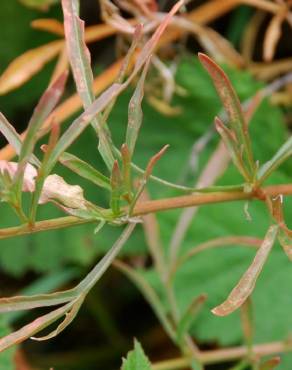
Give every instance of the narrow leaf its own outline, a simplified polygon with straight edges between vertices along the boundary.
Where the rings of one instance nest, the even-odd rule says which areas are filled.
[[[137,58],[134,69],[128,79],[123,84],[115,83],[112,85],[105,91],[87,108],[83,114],[77,118],[61,137],[56,147],[51,156],[48,166],[51,170],[58,160],[59,157],[74,141],[84,130],[96,115],[103,111],[113,99],[115,99],[121,92],[127,88],[127,87],[143,66],[147,60],[151,57],[151,54],[157,44],[160,37],[170,21],[172,16],[176,13],[183,3],[183,0],[177,2],[171,10],[166,16],[150,39],[145,45]]]
[[[135,146],[138,136],[141,125],[142,124],[143,114],[141,106],[144,94],[144,85],[146,76],[149,68],[149,64],[150,60],[147,61],[145,65],[142,72],[141,76],[137,84],[133,95],[129,102],[128,115],[128,122],[126,136],[126,142],[130,152],[131,157],[134,151]]]
[[[176,335],[169,321],[162,303],[159,297],[155,291],[141,273],[138,272],[126,264],[119,260],[114,262],[114,266],[123,273],[133,282],[143,295],[146,300],[150,305],[154,311],[157,317],[162,324],[165,330],[174,341],[176,337]]]
[[[32,309],[39,307],[46,307],[60,304],[68,302],[74,299],[77,295],[73,288],[65,291],[47,294],[34,295],[30,296],[17,296],[9,298],[0,298],[0,313],[7,312]]]
[[[266,162],[259,170],[258,175],[258,179],[259,183],[261,183],[267,179],[271,174],[273,172],[285,161],[292,155],[292,135],[281,147],[273,157],[270,161]]]
[[[165,152],[168,149],[169,145],[165,145],[161,150],[152,157],[150,159],[148,163],[145,171],[141,180],[140,179],[140,184],[133,199],[129,208],[129,215],[132,215],[135,206],[140,197],[144,190],[148,180],[152,173],[154,167],[157,162],[162,156]]]
[[[26,52],[11,62],[7,68],[3,73],[0,78],[0,95],[5,94],[12,90],[13,90],[22,85],[33,76],[43,68],[43,66],[60,53],[63,47],[63,41],[54,41]]]
[[[27,163],[29,159],[33,153],[34,147],[37,140],[37,135],[40,129],[46,118],[47,118],[58,102],[63,93],[65,85],[67,78],[67,72],[65,72],[45,91],[35,109],[28,125],[27,132],[26,136],[22,145],[21,150],[19,156],[19,163],[18,167],[17,172],[14,179],[14,188],[15,196],[19,204],[21,205],[21,196],[23,177],[25,168]],[[41,186],[38,190],[38,194],[42,193],[41,192]],[[37,200],[36,198],[35,204],[37,204]]]
[[[67,152],[65,152],[60,156],[59,160],[63,165],[79,175],[80,176],[99,186],[109,190],[111,189],[110,182],[109,178],[100,173],[100,172],[90,165],[77,157]]]
[[[123,190],[123,183],[119,166],[117,161],[115,161],[113,167],[111,175],[111,181],[110,179],[111,185],[111,200],[110,202],[112,210],[114,214],[119,214],[120,212],[120,200]]]
[[[196,320],[197,316],[201,309],[207,298],[207,294],[201,294],[193,300],[183,315],[179,322],[177,330],[177,339],[180,344],[184,336],[189,330],[194,321]]]
[[[233,88],[229,79],[225,73],[213,60],[203,53],[199,53],[198,57],[200,61],[211,77],[218,94],[222,102],[230,120],[230,124],[232,128],[236,133],[238,137],[242,136],[244,132],[247,133],[247,125],[245,124],[244,115],[242,111],[241,105],[237,95]]]
[[[16,152],[19,156],[21,149],[22,145],[22,141],[19,134],[17,133],[15,129],[8,121],[2,113],[0,111],[0,130],[3,135],[11,146],[15,149]],[[40,161],[33,155],[32,155],[29,160],[32,164],[35,164],[38,168],[40,165]]]
[[[74,302],[73,306],[66,312],[65,317],[65,318],[61,324],[59,324],[57,328],[47,335],[42,337],[31,337],[31,339],[38,341],[42,341],[51,339],[51,338],[55,337],[59,334],[68,326],[69,326],[74,319],[78,313],[83,302],[85,297],[84,295],[79,296]]]
[[[132,223],[127,225],[123,232],[111,248],[106,254],[96,265],[90,273],[80,282],[76,288],[77,294],[82,294],[87,292],[93,287],[117,256],[121,249],[127,241],[131,235],[136,225],[136,224]]]
[[[65,72],[50,86],[48,88],[42,96],[34,111],[27,128],[27,133],[22,146],[19,157],[20,157],[19,162],[25,161],[28,156],[32,153],[37,137],[38,132],[42,124],[52,111],[62,96],[67,78],[68,73]]]
[[[244,178],[248,181],[249,179],[249,175],[246,171],[246,170],[242,161],[242,152],[241,152],[239,144],[233,134],[231,130],[223,123],[219,117],[215,117],[215,127],[217,131],[221,137],[228,152],[234,164]]]
[[[93,76],[90,63],[90,54],[84,39],[84,23],[78,16],[77,11],[76,0],[62,0],[62,4],[64,16],[64,23],[67,48],[70,62],[79,95],[83,103],[85,109],[92,104],[94,100],[93,87]],[[114,160],[113,151],[113,145],[108,131],[105,124],[101,126],[99,117],[93,117],[92,124],[99,136],[99,151],[107,166],[110,170],[112,168]]]
[[[0,352],[1,352],[14,345],[20,343],[36,334],[50,325],[65,315],[68,310],[73,306],[74,302],[70,302],[65,305],[45,315],[39,317],[30,323],[26,325],[20,329],[0,339]]]
[[[60,36],[64,36],[64,29],[63,24],[56,19],[52,18],[43,18],[39,19],[36,19],[31,22],[31,24],[30,24],[32,28],[40,30],[49,32]]]
[[[122,176],[125,190],[127,191],[128,200],[130,201],[132,197],[132,192],[131,173],[131,157],[127,144],[123,144],[121,148],[121,154],[123,166],[122,172]]]
[[[248,127],[243,114],[240,102],[236,93],[232,86],[230,81],[222,69],[210,58],[206,54],[199,53],[199,58],[202,64],[212,78],[214,85],[228,115],[231,128],[234,132],[238,141],[239,145],[243,147],[243,160],[247,167],[251,181],[253,178],[255,167],[248,130]]]
[[[272,370],[276,368],[281,362],[281,358],[277,356],[272,358],[271,358],[265,361],[259,366],[259,370]]]
[[[284,251],[290,261],[292,261],[292,239],[285,231],[285,229],[280,228],[279,231],[278,236],[278,240]]]
[[[167,144],[156,154],[150,159],[146,168],[145,173],[145,179],[148,180],[148,179],[151,175],[154,167],[156,164],[164,154],[169,147],[169,145]]]
[[[215,315],[222,316],[228,315],[234,311],[242,305],[251,294],[255,286],[258,277],[264,265],[273,246],[278,230],[278,225],[273,225],[269,227],[269,228],[261,246],[258,250],[254,259],[250,266],[244,274],[236,286],[231,292],[226,300],[220,305],[214,308],[212,311]]]

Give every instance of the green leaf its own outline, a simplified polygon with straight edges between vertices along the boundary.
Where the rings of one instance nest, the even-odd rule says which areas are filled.
[[[14,189],[16,200],[20,201],[21,197],[22,185],[23,181],[23,177],[26,165],[30,158],[33,153],[34,147],[38,137],[38,133],[43,123],[57,104],[63,93],[65,85],[67,78],[67,72],[62,74],[55,80],[51,86],[49,86],[42,96],[39,102],[34,110],[33,114],[29,122],[26,135],[24,140],[22,144],[19,156],[19,161],[18,168],[16,174],[14,178]]]
[[[123,192],[123,182],[120,171],[118,161],[115,161],[112,170],[110,182],[111,182],[111,198],[110,203],[113,214],[118,215],[120,214],[120,204],[121,196]]]
[[[272,159],[265,163],[259,170],[258,175],[258,179],[259,183],[261,183],[266,180],[268,176],[270,176],[272,172],[276,169],[285,161],[292,155],[292,135],[280,148],[275,155],[274,155]]]
[[[122,370],[151,370],[151,364],[147,357],[146,356],[140,343],[136,340],[134,342],[134,349],[128,353],[126,359],[123,359],[123,363],[121,369]]]
[[[123,232],[118,239],[111,248],[106,254],[96,265],[88,275],[79,283],[75,289],[79,294],[83,294],[88,292],[96,283],[107,269],[116,257],[128,239],[131,235],[136,225],[134,223],[126,226]]]
[[[180,344],[182,340],[184,335],[186,334],[197,317],[198,312],[201,310],[202,306],[206,300],[206,295],[202,294],[201,295],[195,298],[191,303],[181,318],[178,325],[177,330],[177,339]]]
[[[3,135],[7,140],[9,144],[13,147],[18,155],[20,154],[21,149],[22,145],[22,141],[19,134],[17,133],[15,129],[8,121],[4,115],[0,112],[0,130]],[[38,166],[40,165],[40,162],[33,154],[30,159],[30,162],[35,165]]]
[[[102,187],[109,190],[111,189],[110,182],[109,178],[108,178],[101,173],[86,162],[71,154],[66,152],[65,152],[60,156],[59,160],[62,164],[80,176],[90,181],[98,186]]]

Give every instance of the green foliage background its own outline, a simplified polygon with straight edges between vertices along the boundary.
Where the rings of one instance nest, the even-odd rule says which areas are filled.
[[[182,115],[172,118],[163,116],[147,104],[143,103],[144,121],[135,156],[135,162],[143,167],[151,155],[165,144],[170,144],[170,148],[155,170],[160,176],[171,181],[193,184],[200,171],[190,171],[186,165],[193,143],[211,127],[214,116],[220,111],[221,106],[209,78],[194,57],[190,56],[180,62],[176,77],[177,83],[188,91],[186,97],[175,97],[173,104],[182,107]],[[218,318],[211,314],[210,309],[224,300],[254,256],[254,250],[237,247],[227,247],[206,251],[188,261],[179,271],[175,279],[175,289],[181,311],[185,310],[195,296],[201,293],[208,293],[208,299],[201,313],[192,328],[192,333],[203,342],[215,342],[221,345],[235,345],[243,342],[238,311],[225,318]],[[0,241],[0,267],[3,272],[18,278],[31,271],[47,276],[56,276],[62,271],[73,271],[71,267],[77,267],[72,274],[68,272],[68,278],[82,276],[93,262],[109,248],[119,233],[119,228],[108,226],[98,235],[93,235],[94,225],[87,225],[65,230],[46,232],[35,235]],[[278,245],[276,245],[260,278],[253,296],[253,305],[255,325],[255,341],[259,343],[287,338],[292,333],[292,301],[291,286],[292,266]],[[236,235],[264,236],[269,220],[265,207],[259,203],[250,203],[249,210],[253,221],[246,221],[242,202],[202,207],[193,222],[181,249],[185,251],[199,243],[214,237]],[[50,36],[29,29],[28,23],[40,14],[22,7],[17,1],[0,1],[0,13],[3,17],[0,56],[2,70],[15,57],[27,49],[49,40]],[[265,100],[251,122],[251,134],[255,156],[261,164],[270,159],[288,135],[281,111]],[[43,72],[17,91],[0,98],[1,111],[20,127],[24,127],[29,113],[26,108],[36,101],[45,87],[52,66],[47,66]],[[119,98],[109,121],[116,144],[123,143],[127,122],[127,105],[132,92],[129,91]],[[97,141],[90,129],[83,134],[78,143],[74,144],[71,151],[100,169],[104,170],[96,149]],[[242,101],[248,99],[262,86],[247,73],[225,68]],[[166,250],[180,210],[158,214],[164,246]],[[141,228],[133,236],[123,252],[124,255],[146,255],[146,245]],[[283,183],[291,181],[292,161],[284,165],[268,180],[272,183]],[[106,195],[82,180],[87,198],[105,206],[108,201]],[[1,227],[14,225],[16,221],[13,214],[5,205],[1,203]],[[234,184],[242,182],[232,165],[218,183],[223,184]],[[203,167],[218,141],[216,134],[199,157],[199,169]],[[177,193],[151,183],[149,187],[153,198],[172,196]],[[142,272],[163,298],[163,292],[155,272],[150,268]],[[49,204],[40,208],[39,218],[56,217],[62,214]],[[58,167],[57,171],[71,184],[79,183],[79,179],[64,168]],[[12,356],[10,351],[0,356],[0,369],[9,370],[8,358]],[[291,201],[285,198],[285,212],[288,221],[292,219]],[[57,6],[47,16],[60,16]],[[279,369],[290,369],[284,362]],[[53,289],[54,284],[48,284],[47,289]],[[131,365],[124,365],[124,369],[132,369]]]

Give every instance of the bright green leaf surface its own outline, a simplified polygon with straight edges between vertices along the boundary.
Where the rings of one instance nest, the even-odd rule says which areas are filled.
[[[134,349],[128,353],[127,358],[123,360],[123,364],[121,370],[151,370],[151,365],[148,359],[145,354],[141,345],[137,340],[135,340],[134,345]]]

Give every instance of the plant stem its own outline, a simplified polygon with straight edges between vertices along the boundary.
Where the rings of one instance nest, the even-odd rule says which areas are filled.
[[[248,348],[245,346],[239,346],[241,347],[228,348],[224,349],[203,351],[199,353],[198,357],[202,363],[206,365],[228,361],[238,360],[244,357],[248,354]],[[253,349],[255,355],[262,357],[263,356],[276,354],[286,352],[292,350],[292,344],[284,342],[272,342],[263,344],[255,345]],[[152,366],[152,370],[176,370],[188,368],[189,364],[190,358],[186,357],[174,359],[164,361],[157,363]]]
[[[263,200],[262,197],[254,193],[247,193],[243,191],[236,191],[232,192],[219,192],[194,194],[169,198],[139,202],[136,206],[134,210],[133,216],[137,216],[169,210],[173,209],[189,207],[208,204],[228,202],[240,200],[250,200],[254,199]],[[83,219],[71,216],[70,216],[47,220],[39,221],[32,225],[25,224],[18,226],[0,229],[0,239],[40,232],[43,231],[58,229],[83,224],[97,222],[95,218],[89,219]],[[263,192],[266,196],[288,195],[292,195],[292,184],[284,184],[280,185],[273,185],[262,188]]]

